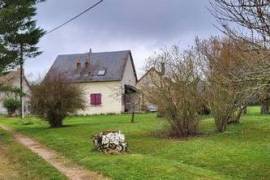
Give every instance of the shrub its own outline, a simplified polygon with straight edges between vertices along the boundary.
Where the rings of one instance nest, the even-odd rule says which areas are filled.
[[[145,84],[144,82],[142,89],[146,98],[149,102],[158,106],[159,115],[162,115],[168,122],[171,128],[169,134],[174,137],[179,137],[192,136],[198,134],[198,126],[200,118],[198,113],[201,108],[202,100],[198,89],[199,89],[200,80],[198,72],[196,70],[196,60],[189,51],[183,54],[180,54],[177,47],[174,47],[170,50],[166,50],[152,57],[148,61],[148,68],[155,68],[157,73],[153,74]]]
[[[21,104],[19,100],[16,98],[10,98],[12,97],[4,99],[3,106],[7,109],[9,117],[10,116],[11,116],[15,114],[16,110],[18,110],[20,108],[20,104]]]
[[[69,114],[75,113],[78,110],[84,108],[84,102],[82,94],[82,90],[80,89],[78,85],[75,85],[67,81],[64,76],[58,75],[55,75],[48,77],[40,84],[33,86],[32,89],[31,105],[33,113],[43,118],[48,121],[51,127],[62,127],[64,118]]]
[[[212,114],[215,120],[216,127],[219,132],[225,132],[228,123],[239,123],[241,115],[244,111],[247,104],[254,95],[254,90],[251,86],[253,82],[244,80],[245,75],[246,77],[245,71],[255,64],[255,60],[249,58],[251,55],[255,57],[254,51],[250,51],[250,45],[245,42],[235,40],[227,38],[219,39],[221,38],[210,38],[209,40],[197,41],[197,48],[201,53],[203,67],[204,76],[207,82],[206,90],[207,100],[210,106]]]

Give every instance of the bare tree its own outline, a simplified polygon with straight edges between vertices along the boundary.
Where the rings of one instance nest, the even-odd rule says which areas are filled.
[[[170,135],[176,137],[190,136],[194,135],[198,133],[198,126],[200,118],[198,113],[201,106],[201,96],[199,95],[198,88],[200,80],[199,75],[197,68],[196,60],[191,52],[180,53],[178,48],[176,46],[168,50],[167,49],[160,52],[149,58],[147,66],[149,68],[155,68],[158,73],[154,73],[151,78],[151,82],[149,82],[143,85],[143,89],[144,95],[150,103],[157,105],[159,110],[169,122],[171,129]]]
[[[45,80],[41,84],[35,85],[32,88],[31,105],[33,113],[48,121],[51,127],[55,128],[62,127],[64,118],[70,113],[74,113],[78,110],[84,108],[85,104],[82,94],[82,92],[78,85],[73,84],[67,81],[63,75],[56,75],[47,76]]]
[[[267,45],[269,48],[270,38],[270,0],[211,0],[212,10],[212,14],[216,17],[223,28],[223,32],[227,34],[232,37],[236,37],[239,39],[244,39],[250,42],[254,42],[254,43],[262,45]],[[242,27],[242,33],[235,29],[238,27]]]
[[[259,97],[262,105],[262,113],[269,113],[269,102],[268,98],[270,89],[270,50],[269,52],[270,44],[270,0],[211,0],[212,10],[212,14],[216,17],[222,28],[220,28],[223,32],[231,38],[244,40],[252,45],[252,50],[249,51],[257,51],[257,54],[253,54],[251,58],[256,59],[256,66],[246,69],[245,76],[242,76],[241,82],[249,82],[253,81],[253,84],[257,83],[256,86],[257,90],[261,92]]]
[[[249,88],[249,84],[239,81],[239,78],[243,77],[245,73],[246,68],[251,66],[249,59],[245,58],[251,52],[243,50],[247,48],[249,44],[242,41],[237,41],[227,38],[223,39],[215,38],[210,38],[212,39],[202,41],[198,40],[196,41],[197,48],[201,55],[200,58],[203,62],[202,70],[204,73],[204,77],[207,83],[207,93],[208,101],[210,105],[212,114],[213,114],[218,131],[222,132],[226,130],[227,123],[239,123],[240,118],[246,107],[248,99],[252,97],[255,91],[250,91],[253,90]]]
[[[258,95],[257,99],[258,97],[258,100],[261,104],[261,114],[269,114],[270,97],[270,91],[269,93],[270,89],[267,87],[265,87],[265,88],[259,91]]]

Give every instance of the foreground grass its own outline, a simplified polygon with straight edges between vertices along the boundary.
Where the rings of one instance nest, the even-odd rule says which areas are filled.
[[[39,158],[39,157],[15,142],[10,135],[2,130],[0,130],[0,154],[1,152],[0,159],[0,179],[11,179],[30,180],[28,179],[35,180],[62,180],[67,179],[62,175],[55,169],[49,165],[43,160]]]
[[[47,124],[37,119],[32,119],[24,125],[18,119],[7,119],[3,118],[0,123],[4,123],[15,128],[19,131],[24,133],[37,139],[41,142],[88,168],[102,173],[115,179],[268,179],[270,176],[270,116],[261,116],[258,112],[258,108],[249,108],[249,115],[243,116],[241,124],[229,126],[227,132],[220,134],[215,132],[214,123],[211,118],[206,119],[201,122],[202,136],[179,140],[160,138],[154,135],[157,130],[161,130],[165,123],[160,119],[156,118],[155,114],[149,114],[137,115],[135,124],[130,124],[130,116],[126,115],[102,116],[80,117],[71,117],[66,119],[65,123],[66,127],[58,129],[50,129]],[[130,153],[123,155],[111,156],[102,154],[93,150],[93,146],[91,142],[91,136],[98,132],[109,129],[116,130],[120,130],[125,133],[129,144]]]

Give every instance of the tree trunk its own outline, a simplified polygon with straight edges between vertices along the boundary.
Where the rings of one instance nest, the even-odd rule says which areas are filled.
[[[269,114],[269,104],[268,100],[264,100],[263,102],[262,100],[261,109],[261,114]]]
[[[134,123],[135,122],[134,118],[135,120],[135,114],[133,109],[131,120],[131,123]]]
[[[59,128],[63,126],[63,120],[51,120],[53,121],[49,121],[51,129],[52,128]]]
[[[243,114],[244,113],[246,115],[248,111],[247,110],[247,106],[245,106]]]
[[[240,123],[240,119],[243,113],[244,114],[245,114],[247,110],[247,107],[245,106],[243,106],[239,108],[230,119],[229,118],[228,124],[232,124],[232,123],[236,124]]]
[[[243,111],[241,109],[239,110],[238,110],[234,116],[228,121],[228,124],[236,124],[240,123],[240,119]]]
[[[228,123],[228,119],[231,117],[224,117],[221,119],[215,119],[215,121],[218,132],[224,132],[226,129]]]
[[[225,123],[221,123],[223,124],[219,124],[221,125],[217,128],[220,133],[221,131],[221,133],[225,131],[226,130],[226,126]]]

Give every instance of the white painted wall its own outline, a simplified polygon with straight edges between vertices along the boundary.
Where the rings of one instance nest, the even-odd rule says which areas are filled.
[[[117,113],[117,114],[122,112],[121,104],[122,104],[121,88],[121,84],[120,81],[116,81],[112,82],[99,82],[81,83],[79,84],[83,92],[84,97],[86,106],[87,107],[83,110],[78,111],[77,114],[82,115],[104,114],[111,113]],[[102,94],[102,104],[99,106],[94,106],[90,104],[90,95],[95,93],[99,93]]]

